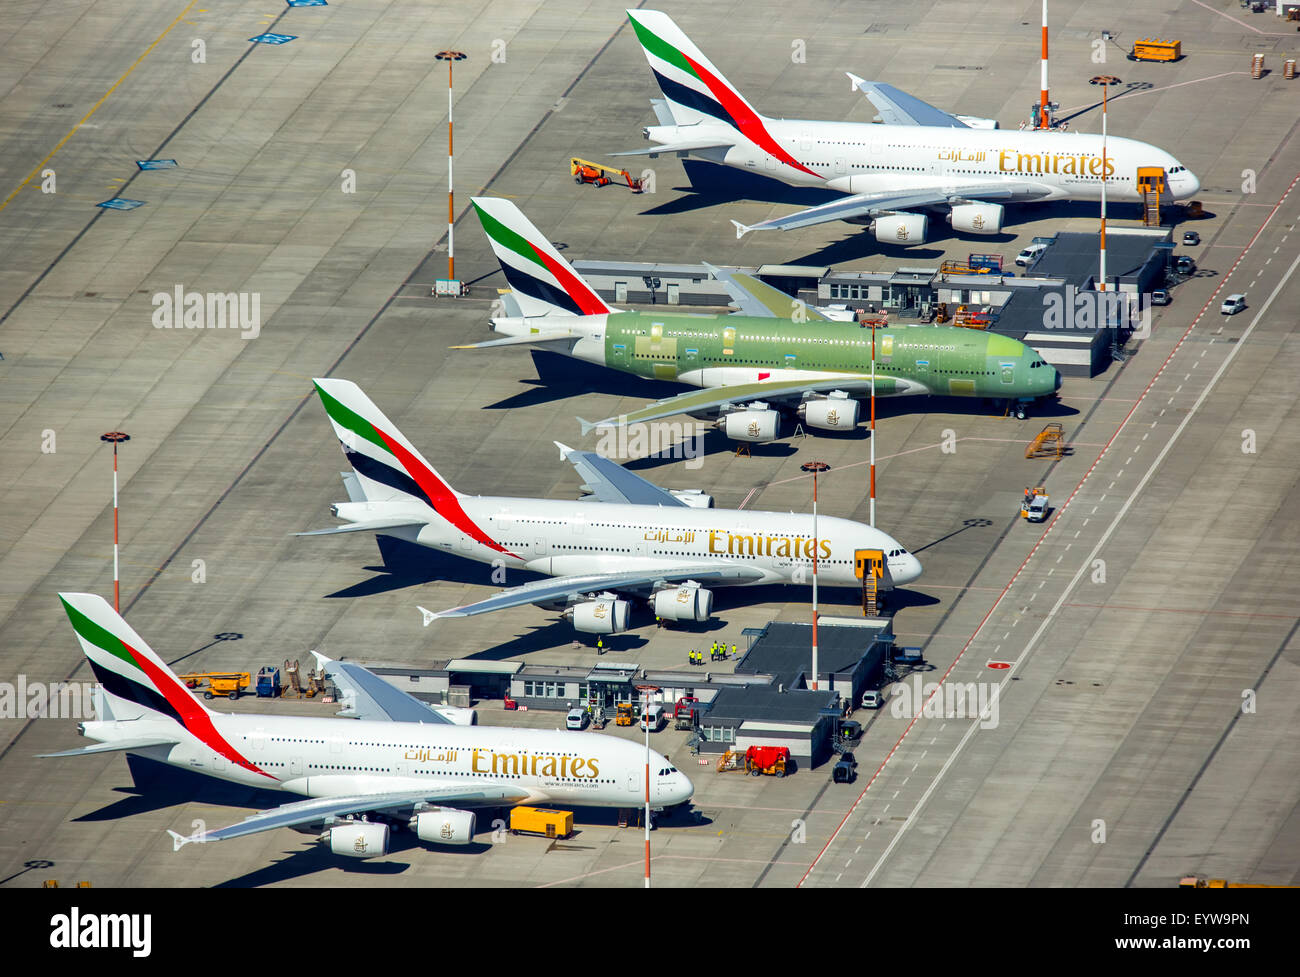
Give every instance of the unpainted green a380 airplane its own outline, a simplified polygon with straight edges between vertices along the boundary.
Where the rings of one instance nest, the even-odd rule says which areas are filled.
[[[507,297],[509,316],[492,318],[492,327],[505,337],[458,348],[479,348],[531,344],[642,377],[688,384],[702,388],[658,401],[636,411],[595,422],[580,420],[585,435],[591,428],[645,422],[683,413],[697,415],[720,412],[716,426],[734,440],[769,441],[778,437],[780,413],[773,405],[794,409],[807,427],[832,431],[852,430],[859,422],[861,398],[869,396],[873,331],[852,322],[836,322],[748,275],[711,269],[726,285],[742,311],[731,315],[625,311],[607,305],[509,200],[474,197],[473,204],[513,292]],[[1015,339],[982,330],[946,326],[896,327],[875,329],[876,396],[939,395],[1004,399],[1014,403],[1017,416],[1024,417],[1024,404],[1057,392],[1061,376],[1037,352]]]

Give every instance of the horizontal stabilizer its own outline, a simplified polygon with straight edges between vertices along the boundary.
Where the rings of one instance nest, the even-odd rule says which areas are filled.
[[[451,349],[479,349],[517,345],[536,344],[542,344],[566,341],[574,341],[582,337],[568,330],[563,331],[537,332],[526,335],[510,336],[478,343],[452,346]]]
[[[657,144],[642,149],[609,153],[610,156],[636,156],[655,155],[663,153],[684,152],[711,149],[730,149],[735,145],[735,141],[721,140],[714,136],[680,140],[671,143]]]
[[[409,517],[380,519],[354,523],[328,529],[295,533],[296,536],[318,536],[358,532],[377,532],[400,528],[418,528],[427,525],[427,521],[413,519]]]
[[[179,741],[175,738],[153,737],[134,738],[102,743],[91,746],[59,752],[36,755],[41,758],[58,758],[99,754],[120,751],[137,750],[157,746],[174,745]]]

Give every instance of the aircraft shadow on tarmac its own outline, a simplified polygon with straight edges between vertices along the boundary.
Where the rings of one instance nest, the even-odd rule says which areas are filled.
[[[128,795],[97,810],[73,819],[74,823],[111,821],[193,802],[261,811],[285,803],[283,793],[250,788],[158,762],[147,757],[128,753],[125,757],[135,786],[115,788],[116,793]]]
[[[273,884],[328,871],[338,871],[354,877],[382,877],[399,875],[411,868],[411,863],[359,859],[332,854],[324,844],[314,843],[304,848],[284,852],[284,858],[240,876],[215,884],[213,888],[247,888]],[[417,858],[434,850],[419,841],[411,831],[390,831],[388,859],[394,856],[406,856]],[[437,847],[438,854],[479,858],[491,848],[492,844],[476,842],[462,846]],[[303,834],[304,843],[308,836]]]
[[[382,564],[362,568],[377,574],[371,578],[325,596],[329,598],[353,598],[371,596],[419,586],[436,581],[447,581],[468,584],[491,585],[493,569],[489,566],[379,533],[376,537]],[[541,575],[513,569],[510,573],[510,587],[545,577]]]
[[[642,378],[545,350],[531,350],[531,355],[538,375],[536,379],[523,379],[518,382],[535,388],[485,406],[489,410],[512,410],[571,398],[591,393],[631,397],[652,401],[693,389],[687,385]],[[574,430],[577,431],[576,415],[581,411],[575,410]]]

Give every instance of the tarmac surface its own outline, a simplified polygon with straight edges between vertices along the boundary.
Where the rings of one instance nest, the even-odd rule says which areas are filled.
[[[90,679],[55,592],[113,592],[112,457],[100,434],[120,429],[121,607],[135,629],[179,669],[251,669],[320,651],[368,663],[425,665],[457,656],[577,664],[596,661],[594,641],[536,607],[422,626],[417,604],[439,610],[493,592],[490,568],[432,554],[384,567],[371,537],[295,538],[292,533],[331,526],[344,462],[309,382],[321,374],[356,380],[453,485],[466,493],[575,498],[578,480],[551,441],[591,448],[574,418],[608,416],[662,396],[664,388],[525,350],[449,351],[488,336],[487,316],[503,280],[467,203],[471,192],[508,196],[571,257],[890,268],[992,250],[1011,256],[1037,234],[1094,228],[1093,206],[1018,209],[1003,236],[963,240],[932,220],[938,240],[909,249],[883,248],[850,224],[735,239],[728,218],[749,224],[793,209],[787,198],[732,200],[725,187],[690,189],[677,159],[636,160],[654,174],[653,196],[573,185],[566,161],[640,147],[656,89],[618,3],[337,4],[267,13],[247,2],[212,9],[146,0],[123,9],[85,2],[0,8],[0,249],[0,487],[0,683]],[[654,744],[694,778],[699,819],[672,818],[653,835],[656,886],[1170,886],[1187,873],[1251,882],[1300,883],[1300,717],[1297,369],[1299,118],[1280,64],[1300,43],[1275,17],[1183,0],[1157,12],[1104,2],[1053,12],[1052,97],[1077,131],[1101,130],[1095,73],[1116,73],[1108,131],[1165,146],[1200,177],[1207,218],[1196,222],[1198,275],[1180,286],[1127,361],[1090,380],[1066,379],[1059,406],[1020,422],[956,400],[880,405],[877,522],[921,558],[926,574],[896,601],[895,631],[935,666],[919,679],[998,698],[985,715],[926,715],[923,695],[865,714],[856,785],[831,785],[827,766],[780,780],[719,773],[688,756],[682,732],[655,733]],[[580,811],[574,840],[509,838],[448,852],[401,841],[387,858],[341,864],[303,836],[282,830],[173,854],[166,830],[230,823],[284,798],[182,776],[137,792],[123,755],[40,761],[35,753],[81,746],[73,718],[13,718],[0,718],[0,885],[190,886],[641,885],[641,832],[615,826],[611,812]],[[987,0],[970,23],[952,23],[944,5],[811,5],[795,19],[785,4],[668,5],[666,10],[765,115],[869,121],[875,110],[845,83],[843,70],[886,81],[944,108],[1015,126],[1038,96],[1038,30],[1007,0]],[[789,437],[739,458],[714,434],[699,468],[666,456],[631,463],[659,485],[709,490],[722,507],[807,510],[812,489],[799,465],[822,459],[821,512],[866,520],[866,429],[851,436]],[[715,621],[696,630],[657,631],[644,613],[602,660],[684,668],[688,650],[774,620],[807,619],[806,590],[763,588],[718,593]],[[176,290],[257,293],[261,330],[155,328],[153,295]],[[465,299],[433,299],[429,288],[446,273],[446,71],[429,53],[446,46],[469,54],[455,69],[456,273],[472,286]],[[1172,66],[1126,62],[1123,47],[1143,36],[1181,37],[1186,58]],[[1024,446],[1050,420],[1063,422],[1073,450],[1060,460],[1025,461]],[[1027,484],[1047,484],[1055,511],[1038,527],[1016,517]],[[232,710],[329,715],[320,701],[243,701]],[[555,726],[562,713],[505,714],[483,701],[482,721]],[[856,614],[857,594],[823,587],[824,614]],[[1228,319],[1217,307],[1229,292],[1246,292],[1248,310]],[[145,202],[129,212],[95,207],[114,196]],[[296,36],[286,45],[249,44],[262,31]],[[1250,55],[1260,50],[1271,74],[1250,79]],[[176,169],[140,171],[149,158],[176,159]]]

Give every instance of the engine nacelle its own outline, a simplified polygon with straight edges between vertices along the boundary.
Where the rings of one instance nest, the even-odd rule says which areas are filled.
[[[475,830],[475,813],[449,808],[439,808],[434,810],[417,813],[410,821],[410,826],[420,840],[426,842],[447,845],[466,845],[472,843]]]
[[[713,497],[697,489],[689,490],[669,490],[669,493],[691,508],[706,509],[715,507]]]
[[[819,398],[806,401],[798,409],[800,415],[808,426],[819,429],[833,431],[847,431],[855,429],[859,419],[860,411],[860,402],[846,396],[832,396],[825,398]]]
[[[348,822],[331,827],[321,836],[321,840],[326,842],[333,854],[356,858],[367,858],[385,855],[389,849],[389,828],[388,824],[358,821]]]
[[[477,715],[476,710],[469,708],[453,707],[441,705],[431,705],[433,710],[453,724],[459,726],[472,726],[477,724]]]
[[[769,409],[750,409],[731,412],[718,419],[716,426],[730,439],[751,442],[764,442],[776,440],[779,423],[779,412]]]
[[[689,621],[702,622],[710,619],[713,603],[713,595],[710,590],[694,585],[684,585],[676,588],[661,590],[655,593],[652,602],[655,615],[662,619],[674,621]]]
[[[610,598],[581,603],[572,607],[570,615],[573,627],[580,632],[602,634],[620,633],[627,630],[630,616],[630,605],[628,601]]]
[[[1004,213],[1003,205],[985,203],[972,203],[952,206],[948,221],[955,231],[981,235],[993,235],[1001,232]]]
[[[887,244],[919,244],[925,242],[928,228],[928,217],[924,215],[901,213],[890,213],[876,217],[873,224],[873,232],[877,242]]]

